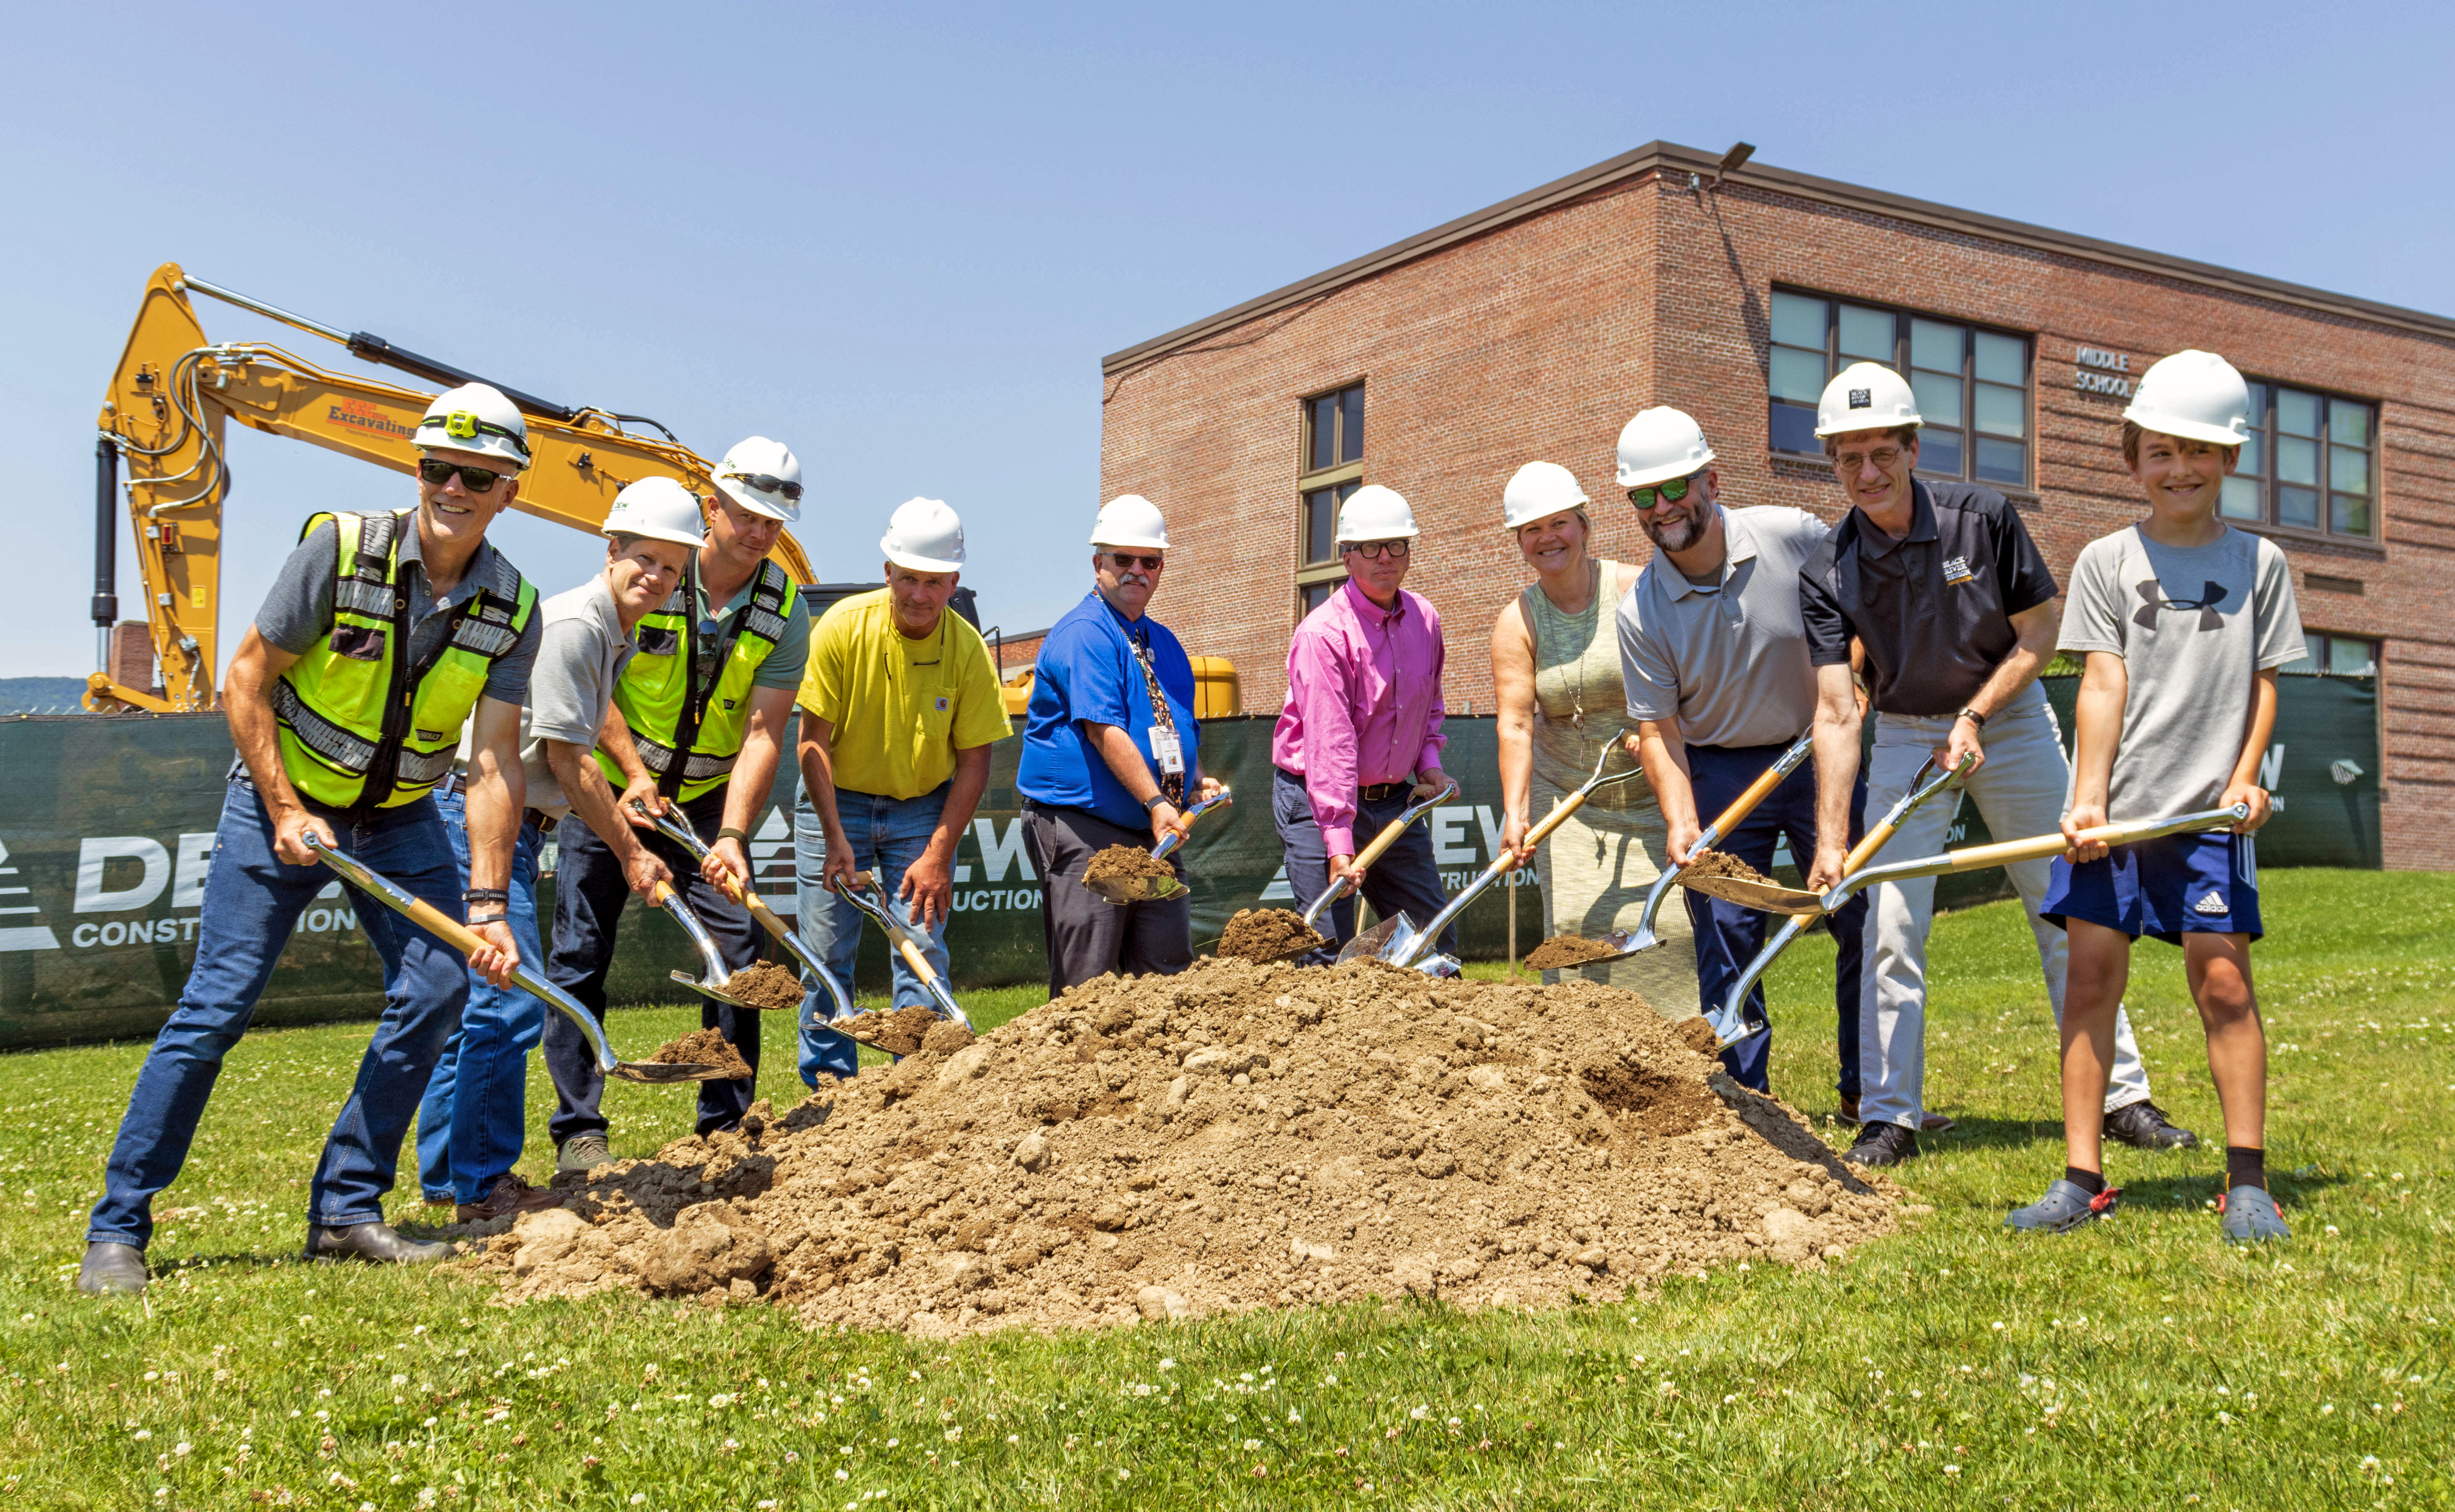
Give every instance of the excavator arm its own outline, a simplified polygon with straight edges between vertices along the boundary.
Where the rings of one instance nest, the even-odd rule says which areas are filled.
[[[154,272],[102,410],[98,450],[96,623],[106,628],[115,621],[116,464],[127,464],[126,504],[146,592],[148,629],[163,679],[159,697],[97,672],[90,680],[87,708],[196,712],[215,705],[222,511],[231,484],[225,441],[229,422],[310,443],[403,473],[415,472],[414,432],[433,394],[328,369],[270,344],[209,342],[190,302],[191,291],[206,292],[339,342],[366,360],[390,364],[448,386],[473,376],[363,333],[344,333],[189,278],[175,263]],[[714,492],[711,464],[670,436],[651,437],[624,429],[631,417],[591,409],[569,410],[506,388],[526,417],[533,464],[523,476],[514,508],[595,534],[620,487],[646,476],[672,476],[703,497]],[[770,554],[800,583],[815,583],[817,573],[788,532]]]

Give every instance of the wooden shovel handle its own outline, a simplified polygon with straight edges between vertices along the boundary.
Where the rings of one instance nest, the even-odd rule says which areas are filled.
[[[1713,822],[1712,826],[1717,837],[1726,837],[1789,776],[1775,765],[1764,772],[1729,805]]]
[[[492,948],[484,939],[462,924],[452,919],[425,900],[413,898],[404,912],[411,920],[467,956],[482,949]]]
[[[895,941],[900,952],[912,971],[925,985],[934,984],[937,980],[936,974],[927,961],[925,957],[908,937],[898,936]]]
[[[728,876],[720,882],[720,890],[732,901],[745,909],[759,924],[781,942],[788,932],[779,917],[754,893],[745,892]]]
[[[1870,830],[1858,844],[1850,851],[1843,864],[1840,876],[1847,877],[1866,866],[1897,831],[1897,824],[1880,822]]]
[[[1353,870],[1360,871],[1369,867],[1391,847],[1409,826],[1405,820],[1394,820],[1389,824],[1354,857],[1351,865]]]
[[[1524,847],[1531,847],[1545,839],[1576,810],[1582,806],[1588,796],[1584,790],[1576,790],[1570,793],[1548,814],[1531,829],[1522,843]]]

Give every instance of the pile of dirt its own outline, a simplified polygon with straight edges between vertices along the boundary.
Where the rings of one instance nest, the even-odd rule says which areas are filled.
[[[1168,861],[1154,857],[1149,851],[1126,845],[1111,845],[1095,855],[1085,868],[1085,878],[1086,882],[1146,877],[1173,877],[1175,874]]]
[[[1325,937],[1305,921],[1301,914],[1286,909],[1239,910],[1225,927],[1217,949],[1220,956],[1265,961],[1310,950],[1328,942]]]
[[[798,1011],[805,998],[801,982],[791,971],[773,962],[760,961],[732,975],[724,988],[728,995],[756,1009],[767,1011]]]
[[[1777,886],[1777,881],[1758,872],[1743,860],[1727,853],[1710,850],[1699,853],[1679,874],[1679,880],[1683,885],[1693,878],[1729,877],[1740,880]]]
[[[750,1078],[754,1073],[734,1046],[716,1028],[704,1028],[664,1044],[648,1058],[649,1063],[711,1065],[725,1071],[727,1079]]]
[[[1848,1168],[1785,1106],[1741,1089],[1637,996],[1582,980],[1555,987],[1436,979],[1370,960],[1329,969],[1206,958],[1177,977],[1100,978],[957,1050],[925,1044],[891,1069],[865,1072],[779,1116],[762,1102],[736,1131],[673,1142],[652,1159],[604,1166],[571,1187],[569,1210],[527,1215],[471,1261],[499,1274],[505,1300],[618,1291],[786,1304],[809,1324],[887,1327],[934,1338],[1003,1327],[1072,1328],[1414,1293],[1474,1307],[1545,1305],[1617,1295],[1664,1274],[1739,1259],[1810,1264],[1892,1227],[1899,1192],[1882,1176]]]
[[[1574,936],[1562,936],[1546,939],[1524,958],[1524,965],[1536,970],[1551,970],[1573,967],[1619,954],[1614,948],[1601,942]]]
[[[899,1057],[917,1053],[932,1030],[943,1021],[931,1008],[917,1005],[888,1012],[869,1010],[834,1025],[838,1032]]]

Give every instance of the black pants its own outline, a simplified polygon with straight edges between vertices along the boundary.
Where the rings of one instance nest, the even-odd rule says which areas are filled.
[[[622,868],[609,846],[575,814],[558,825],[554,923],[548,978],[603,1021],[606,1008],[605,981],[615,954],[619,919],[630,892]],[[604,1081],[585,1038],[564,1015],[549,1013],[541,1045],[559,1099],[549,1129],[557,1148],[579,1133],[604,1133],[609,1125],[599,1109]],[[672,871],[677,893],[709,931],[729,972],[741,969],[757,959],[759,932],[749,916],[700,877],[698,862],[677,843],[653,831],[638,831],[639,837]],[[697,1131],[702,1135],[738,1124],[754,1099],[754,1078],[699,1083]],[[760,1056],[759,1014],[700,998],[702,1026],[716,1028],[756,1073]],[[688,823],[703,838],[720,829],[728,787],[720,787],[680,806]],[[705,970],[694,950],[682,966],[696,978]],[[636,1046],[623,1058],[639,1058],[651,1047]]]
[[[1450,902],[1435,865],[1428,827],[1421,823],[1411,826],[1368,870],[1360,892],[1383,920],[1404,914],[1418,930],[1429,923]],[[1328,885],[1328,854],[1302,778],[1274,767],[1271,798],[1274,823],[1284,847],[1288,881],[1296,898],[1291,906],[1297,913],[1309,906]],[[1353,839],[1359,852],[1415,799],[1408,788],[1376,801],[1357,795]],[[1352,892],[1332,903],[1315,924],[1340,947],[1356,934],[1356,905]],[[1437,949],[1454,957],[1458,940],[1454,921],[1443,930]],[[1326,947],[1302,959],[1309,964],[1324,964],[1334,958],[1335,951]]]
[[[1082,809],[1027,803],[1023,807],[1025,854],[1041,880],[1042,907],[1052,998],[1068,988],[1110,972],[1126,975],[1170,975],[1186,971],[1193,958],[1190,937],[1190,896],[1119,905],[1105,900],[1082,884],[1089,859],[1109,846],[1126,845],[1147,850],[1154,842],[1150,831],[1118,827]],[[1169,858],[1180,879],[1186,875],[1180,854]]]

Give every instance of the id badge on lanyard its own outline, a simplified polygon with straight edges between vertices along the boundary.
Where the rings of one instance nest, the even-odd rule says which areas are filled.
[[[1175,731],[1155,725],[1149,731],[1149,739],[1152,751],[1162,773],[1168,776],[1182,776],[1186,770],[1181,739]]]

